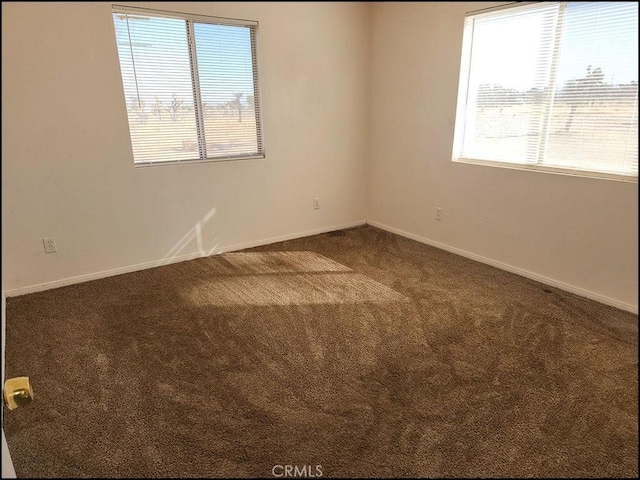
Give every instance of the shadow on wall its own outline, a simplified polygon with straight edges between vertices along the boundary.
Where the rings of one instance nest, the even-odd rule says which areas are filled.
[[[216,238],[211,239],[211,243],[213,243],[213,247],[207,250],[204,247],[205,242],[203,238],[203,226],[207,224],[216,214],[216,208],[214,207],[199,221],[195,225],[185,236],[181,239],[158,261],[157,266],[165,265],[169,263],[178,256],[185,248],[189,244],[195,239],[197,246],[197,250],[201,257],[209,256],[216,252],[219,245]]]

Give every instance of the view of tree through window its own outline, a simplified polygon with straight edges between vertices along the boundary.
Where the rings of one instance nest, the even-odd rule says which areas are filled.
[[[113,15],[135,164],[142,164],[195,160],[264,157],[263,151],[258,94],[255,25],[247,24],[224,23],[219,18],[208,21],[155,14],[150,12],[114,9]]]
[[[454,159],[515,164],[558,171],[593,172],[638,178],[638,4],[634,2],[541,2],[532,4],[468,15],[466,20],[457,117]]]

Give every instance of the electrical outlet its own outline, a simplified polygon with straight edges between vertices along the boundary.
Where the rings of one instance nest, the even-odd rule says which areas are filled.
[[[57,251],[55,240],[52,236],[48,238],[43,238],[44,249],[45,253],[52,253]]]
[[[442,208],[438,207],[436,207],[436,215],[435,217],[438,221],[442,220]]]
[[[320,207],[320,202],[319,198],[314,198],[313,201],[313,205],[314,209],[319,209]]]

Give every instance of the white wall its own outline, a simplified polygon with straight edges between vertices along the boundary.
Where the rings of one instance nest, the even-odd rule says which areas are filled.
[[[371,158],[368,167],[368,222],[527,275],[635,312],[638,308],[638,184],[451,163],[451,159],[464,12],[492,6],[482,2],[384,2],[372,4]],[[435,221],[435,207],[443,208],[443,221]]]
[[[174,260],[356,224],[365,221],[583,294],[620,307],[638,311],[638,184],[457,164],[450,162],[464,13],[490,4],[456,2],[360,3],[338,2],[148,2],[138,3],[153,8],[258,20],[267,159],[134,169],[109,2],[37,3],[2,2],[2,192],[3,287],[9,296]],[[59,252],[45,255],[41,239],[55,236]],[[443,208],[443,221],[434,221],[435,206]],[[321,210],[312,210],[312,197],[321,197]]]
[[[8,296],[129,269],[223,250],[365,222],[365,150],[368,143],[369,5],[364,3],[212,2],[137,2],[139,6],[201,14],[259,20],[259,46],[267,159],[144,168],[134,168],[116,46],[109,2],[28,3],[2,2],[2,195],[3,285]],[[56,237],[58,253],[44,254],[42,237]],[[313,210],[313,197],[320,197],[321,210]]]

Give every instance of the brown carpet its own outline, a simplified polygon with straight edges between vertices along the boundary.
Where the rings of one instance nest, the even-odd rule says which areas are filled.
[[[5,430],[18,477],[268,477],[290,475],[337,477],[638,477],[638,316],[367,226],[162,267],[7,299],[7,376],[30,376],[36,399],[27,407],[5,412]]]

